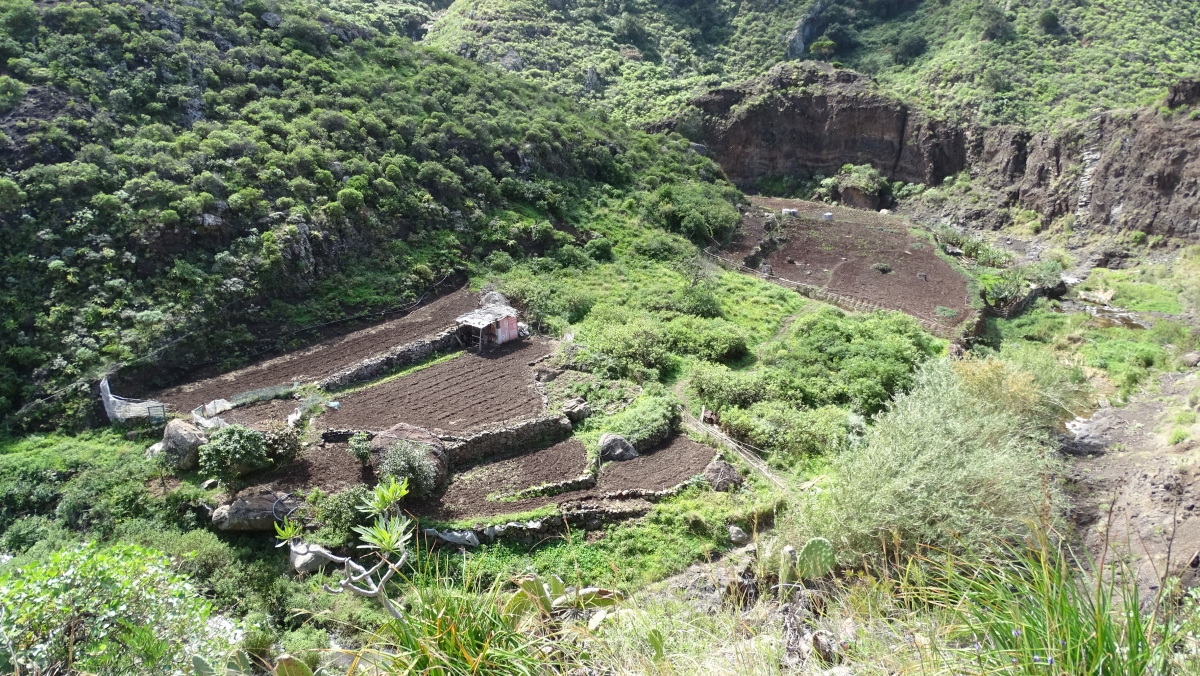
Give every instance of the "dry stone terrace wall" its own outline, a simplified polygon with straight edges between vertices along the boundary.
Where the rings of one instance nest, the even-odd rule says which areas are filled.
[[[552,444],[568,437],[572,431],[571,422],[563,415],[548,415],[484,430],[466,437],[458,437],[442,436],[452,465],[457,465],[484,457],[501,454],[517,448],[526,447],[531,448]]]
[[[395,347],[383,353],[363,360],[318,382],[319,388],[332,392],[375,379],[394,369],[413,364],[429,357],[437,352],[462,347],[456,336],[455,326],[451,326],[441,332],[418,341]]]

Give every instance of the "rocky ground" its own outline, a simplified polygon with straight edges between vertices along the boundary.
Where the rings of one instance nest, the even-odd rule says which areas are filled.
[[[1200,377],[1195,372],[1163,374],[1150,389],[1123,407],[1104,406],[1089,417],[1070,424],[1072,435],[1065,447],[1073,456],[1068,465],[1069,491],[1073,501],[1072,518],[1092,560],[1126,570],[1137,578],[1141,593],[1152,599],[1166,574],[1179,575],[1185,585],[1200,584],[1200,513],[1196,510],[1200,502],[1200,443],[1191,438],[1172,444],[1171,434],[1181,429],[1193,437],[1200,428],[1194,421]]]

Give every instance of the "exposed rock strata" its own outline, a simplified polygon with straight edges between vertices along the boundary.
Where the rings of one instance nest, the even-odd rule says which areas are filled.
[[[1200,103],[1200,82],[1184,81],[1171,88],[1166,101],[1176,109],[1166,116],[1156,108],[1103,113],[1050,132],[1036,132],[1012,126],[959,125],[936,119],[924,112],[873,91],[867,76],[814,63],[791,63],[778,65],[764,77],[708,92],[692,101],[692,109],[664,127],[678,126],[705,143],[732,182],[751,191],[763,180],[779,176],[833,175],[846,163],[872,165],[889,179],[933,185],[966,169],[993,192],[994,203],[965,208],[957,216],[997,227],[1006,218],[1004,208],[1014,206],[1039,212],[1046,224],[1060,217],[1075,216],[1077,229],[1117,231],[1134,229],[1165,236],[1200,238],[1200,120],[1190,119],[1189,107]]]

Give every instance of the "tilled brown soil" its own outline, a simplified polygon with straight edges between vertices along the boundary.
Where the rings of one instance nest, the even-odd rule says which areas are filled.
[[[256,429],[265,430],[270,423],[277,422],[284,423],[289,415],[297,408],[299,402],[294,399],[289,398],[285,399],[273,399],[235,408],[221,413],[219,417],[228,423],[242,425]]]
[[[502,471],[492,472],[492,463],[483,464],[455,473],[444,495],[411,508],[416,515],[446,520],[455,520],[529,511],[546,505],[595,500],[606,494],[635,489],[657,492],[671,488],[702,472],[715,454],[714,449],[680,435],[654,450],[629,461],[609,463],[603,467],[596,487],[547,496],[540,496],[508,502],[487,499],[500,488],[504,492],[512,492],[503,487],[508,485]],[[530,463],[555,463],[559,477],[551,479],[546,473],[539,473],[545,479],[538,481],[522,478],[511,485],[526,487],[573,478],[582,472],[568,472],[569,463],[563,460],[564,454],[571,463],[577,459],[583,464],[582,445],[571,439],[543,451],[527,456]]]
[[[414,513],[423,513],[451,519],[466,516],[488,516],[508,512],[526,511],[553,501],[542,497],[509,502],[486,499],[490,496],[497,498],[544,484],[568,481],[582,475],[587,465],[586,450],[582,443],[572,438],[533,453],[497,460],[492,460],[455,470],[444,493],[436,500],[414,507]]]
[[[478,295],[464,288],[416,309],[404,317],[315,344],[310,347],[231,372],[151,393],[147,397],[167,404],[179,411],[186,411],[213,400],[230,397],[234,394],[267,387],[317,381],[372,356],[452,326],[456,317],[477,307]]]
[[[739,263],[763,238],[766,213],[773,212],[788,240],[765,258],[776,277],[824,288],[831,292],[872,302],[950,327],[959,324],[973,315],[967,288],[967,280],[937,255],[931,242],[911,236],[904,221],[874,213],[797,200],[751,197],[755,209],[744,217],[739,235],[721,254]],[[801,216],[784,218],[779,213],[782,208],[797,208]],[[835,213],[835,221],[819,221],[820,214],[827,211]],[[938,315],[939,306],[957,313],[950,317]],[[889,266],[892,271],[885,273],[871,266]]]
[[[303,450],[299,458],[289,465],[249,478],[253,487],[268,487],[273,490],[290,492],[318,487],[326,493],[335,493],[359,484],[375,485],[376,479],[371,468],[362,466],[348,451],[346,443],[330,443],[323,445],[313,445]]]
[[[340,410],[327,410],[316,423],[320,428],[381,431],[399,422],[455,434],[465,433],[487,425],[537,415],[543,411],[541,395],[534,389],[534,371],[530,363],[550,353],[554,347],[549,342],[535,339],[511,343],[480,354],[475,350],[468,351],[450,360],[397,379],[350,393],[340,398]]]

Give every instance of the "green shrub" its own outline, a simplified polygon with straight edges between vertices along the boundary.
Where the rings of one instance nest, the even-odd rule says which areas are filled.
[[[1175,445],[1181,443],[1186,440],[1189,436],[1188,432],[1181,428],[1174,428],[1169,436],[1168,443],[1170,445]]]
[[[347,449],[348,452],[365,467],[370,464],[371,454],[371,445],[369,436],[366,433],[360,432],[355,434],[350,438]]]
[[[847,565],[861,565],[864,560],[880,563],[903,561],[927,546],[943,553],[977,550],[1027,531],[1029,525],[1053,520],[1062,501],[1052,477],[1057,461],[1050,441],[1053,431],[1046,425],[1057,389],[1038,383],[1034,375],[997,359],[954,362],[942,359],[921,366],[912,390],[898,396],[867,430],[860,446],[834,458],[833,482],[818,496],[805,501],[790,523],[790,528],[830,539]],[[1067,415],[1058,407],[1058,421]]]
[[[301,450],[301,431],[295,427],[290,427],[280,422],[275,422],[263,434],[263,441],[268,456],[275,465],[287,465],[297,458]]]
[[[331,647],[328,633],[315,627],[307,626],[285,633],[282,638],[282,644],[285,652],[299,659],[314,672],[320,664],[322,656]]]
[[[103,546],[88,544],[53,554],[48,561],[30,564],[0,576],[0,629],[6,638],[6,653],[0,660],[7,668],[39,673],[64,673],[68,670],[95,673],[148,673],[181,665],[190,654],[213,654],[216,640],[205,627],[210,608],[184,578],[172,572],[171,561],[158,552],[130,545]]]
[[[407,480],[409,493],[416,497],[427,496],[437,488],[437,468],[428,456],[429,450],[426,446],[405,440],[401,440],[389,447],[379,469],[380,478],[391,478],[398,482]]]
[[[485,258],[485,264],[494,271],[503,273],[511,270],[515,263],[511,255],[503,251],[494,251]]]
[[[248,472],[264,469],[271,465],[264,434],[240,425],[229,425],[210,432],[208,436],[209,442],[199,448],[199,464],[201,472],[218,478],[223,485],[231,486],[235,484],[240,476]]]
[[[613,249],[611,241],[602,237],[591,239],[584,245],[584,252],[595,261],[600,262],[608,262],[613,260]]]
[[[781,401],[758,402],[748,409],[728,408],[721,412],[721,425],[733,436],[769,453],[773,463],[779,466],[790,467],[810,457],[823,454],[836,454],[848,448],[849,434],[849,419],[846,410],[832,406],[827,406],[812,410],[799,410]]]
[[[6,75],[0,75],[0,113],[8,111],[15,107],[24,99],[27,89],[23,83]]]
[[[646,450],[665,440],[677,431],[680,422],[679,401],[668,389],[655,385],[648,388],[632,403],[619,413],[604,421],[601,427],[603,432],[621,435],[640,451]]]
[[[313,509],[314,520],[322,526],[315,538],[325,544],[336,547],[346,545],[355,539],[354,528],[367,524],[370,517],[357,509],[370,495],[370,490],[366,486],[359,484],[335,494],[320,497],[314,501],[311,495],[309,505]]]

